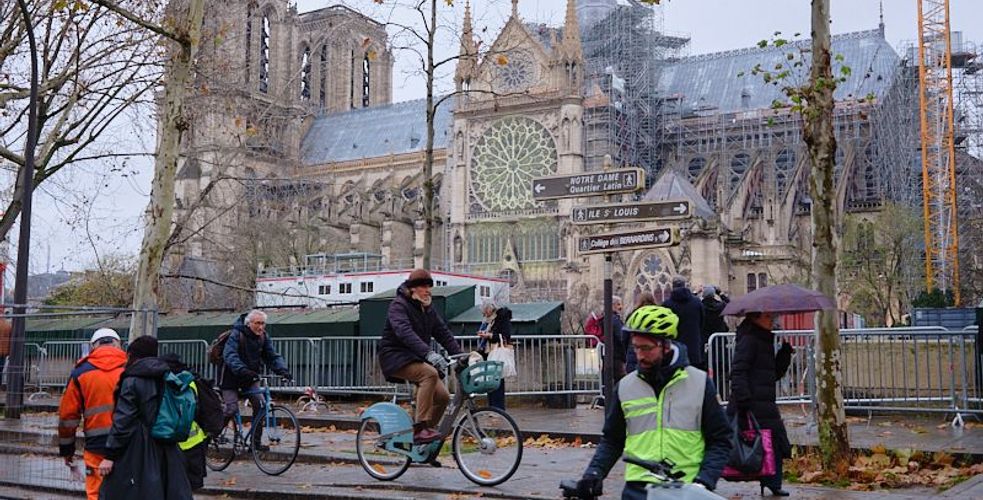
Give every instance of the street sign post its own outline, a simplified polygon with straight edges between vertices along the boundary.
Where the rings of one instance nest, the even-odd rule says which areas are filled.
[[[663,220],[685,219],[691,217],[692,211],[690,200],[671,200],[673,201],[639,202],[619,204],[606,204],[574,207],[571,212],[571,223],[578,224],[613,223],[645,221],[654,219]]]
[[[674,246],[679,244],[679,236],[677,231],[671,228],[657,228],[648,230],[617,233],[610,233],[594,235],[578,238],[578,252],[582,255],[602,253],[626,250],[633,250]]]
[[[643,189],[645,184],[644,170],[637,168],[623,169],[534,178],[532,182],[533,199],[537,201],[551,199],[584,197],[633,192]]]

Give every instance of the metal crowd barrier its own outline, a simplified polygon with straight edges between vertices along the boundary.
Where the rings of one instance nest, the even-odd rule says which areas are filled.
[[[950,331],[939,327],[887,328],[841,330],[841,364],[845,406],[852,409],[878,411],[946,412],[983,413],[980,358],[974,331]],[[807,331],[778,331],[775,344],[784,339],[794,346],[794,352],[789,372],[776,385],[777,402],[788,404],[812,404],[815,392],[815,334]],[[730,380],[734,349],[734,333],[718,333],[711,336],[708,345],[709,367],[721,400],[726,403],[730,395]]]

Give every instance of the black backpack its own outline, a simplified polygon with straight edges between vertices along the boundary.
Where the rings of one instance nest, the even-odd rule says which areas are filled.
[[[205,433],[209,436],[214,437],[221,433],[224,422],[223,405],[222,401],[214,387],[213,381],[197,376],[195,378],[195,384],[198,390],[198,403],[196,409],[195,420]]]

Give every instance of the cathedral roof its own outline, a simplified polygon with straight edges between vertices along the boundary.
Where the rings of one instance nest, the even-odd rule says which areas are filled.
[[[316,118],[301,143],[301,160],[304,165],[315,165],[423,151],[426,144],[426,100],[421,99],[392,104],[376,106],[339,113],[321,115]],[[435,119],[434,149],[446,148],[449,142],[454,99],[448,99],[437,108]]]
[[[715,213],[709,204],[693,185],[682,175],[672,169],[665,169],[641,200],[646,201],[689,200],[692,206],[693,214],[704,219],[711,219],[715,217]]]
[[[751,75],[751,69],[760,64],[763,68],[772,69],[778,64],[789,65],[787,54],[794,53],[798,61],[802,49],[809,51],[811,40],[794,41],[777,48],[771,44],[764,48],[756,47],[686,57],[667,65],[660,76],[660,89],[668,95],[680,97],[683,109],[721,113],[770,108],[775,99],[786,101],[778,86],[765,83],[760,76]],[[859,99],[872,93],[879,98],[884,97],[891,85],[893,77],[901,59],[885,39],[880,29],[832,36],[832,55],[843,55],[842,63],[834,61],[834,70],[838,76],[841,65],[849,67],[851,72],[846,81],[838,85],[834,96],[836,100]],[[807,79],[810,63],[809,53],[805,52],[804,67],[796,68],[796,73]]]

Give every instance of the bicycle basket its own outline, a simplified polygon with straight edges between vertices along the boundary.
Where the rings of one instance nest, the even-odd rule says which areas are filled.
[[[497,389],[500,384],[502,379],[503,363],[495,361],[483,361],[469,365],[460,375],[461,388],[468,394],[484,394]]]

